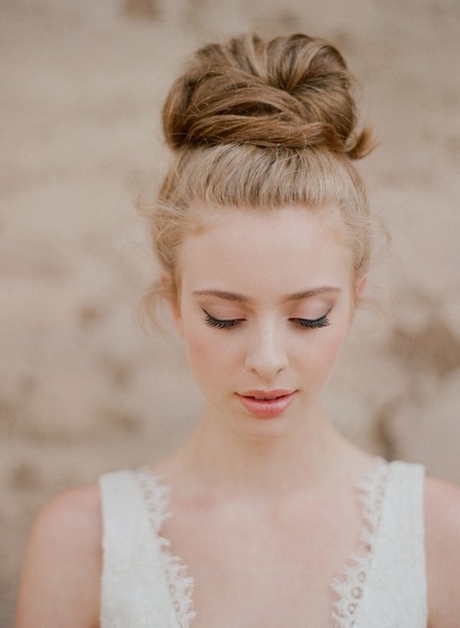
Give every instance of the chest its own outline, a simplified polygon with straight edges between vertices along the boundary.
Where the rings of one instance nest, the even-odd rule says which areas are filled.
[[[171,549],[187,566],[187,573],[194,578],[193,606],[197,615],[196,628],[225,627],[254,628],[262,626],[303,628],[307,625],[334,626],[332,615],[334,596],[331,584],[340,574],[350,556],[360,550],[360,537],[362,522],[357,504],[349,499],[349,506],[342,509],[341,517],[329,506],[318,501],[269,513],[249,513],[236,507],[217,512],[176,509],[176,515],[164,526],[164,533],[172,543]]]
[[[262,626],[272,628],[319,626],[325,628],[427,628],[423,503],[423,468],[396,462],[379,467],[358,486],[365,527],[351,526],[345,510],[334,504],[332,509],[322,508],[288,510],[282,517],[245,517],[236,509],[230,517],[201,516],[200,509],[177,509],[168,491],[153,475],[123,471],[104,475],[100,480],[103,515],[103,563],[100,622],[102,628],[121,626],[164,626],[170,628],[258,628]],[[335,582],[336,601],[331,593],[331,582],[341,573],[351,554],[357,553],[355,541],[364,531],[367,550],[355,559],[342,580]]]

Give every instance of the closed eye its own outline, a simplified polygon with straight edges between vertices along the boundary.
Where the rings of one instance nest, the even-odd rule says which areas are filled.
[[[290,319],[294,324],[300,328],[305,329],[314,329],[324,327],[330,324],[328,317],[329,311],[324,316],[314,319],[294,318]]]
[[[231,329],[241,324],[245,319],[241,318],[233,319],[219,319],[210,315],[207,311],[202,308],[205,315],[205,323],[211,327],[222,329]],[[328,318],[329,310],[325,315],[316,319],[294,318],[288,319],[301,329],[312,329],[321,328],[329,325],[330,323]]]
[[[212,316],[207,312],[203,309],[205,316],[205,321],[207,325],[220,329],[229,329],[235,327],[245,320],[243,319],[218,319]]]

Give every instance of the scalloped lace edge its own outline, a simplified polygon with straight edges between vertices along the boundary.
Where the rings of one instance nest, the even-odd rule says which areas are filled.
[[[170,540],[160,534],[165,521],[173,515],[168,511],[170,498],[170,489],[160,483],[157,477],[147,470],[142,469],[136,473],[148,507],[151,524],[159,541],[162,563],[178,624],[182,628],[189,628],[196,615],[192,608],[194,579],[187,575],[187,568],[181,561],[179,557],[172,554],[170,550],[171,544]]]
[[[354,487],[359,499],[364,523],[360,536],[359,543],[362,549],[361,553],[352,555],[339,576],[332,582],[331,587],[336,596],[333,605],[332,615],[338,628],[350,628],[354,626],[360,601],[363,596],[366,579],[373,560],[375,541],[377,536],[381,514],[382,505],[385,495],[388,472],[388,465],[387,461],[379,457],[376,462],[364,477]]]
[[[336,596],[332,609],[332,616],[338,628],[352,628],[356,620],[359,603],[363,596],[365,581],[372,563],[375,541],[377,535],[381,513],[381,507],[384,499],[389,465],[383,458],[378,458],[376,462],[364,477],[354,487],[360,502],[364,523],[360,536],[359,543],[363,552],[351,556],[341,574],[332,582],[331,587]],[[149,471],[143,469],[136,473],[147,504],[151,523],[159,541],[163,567],[176,616],[180,628],[188,628],[196,617],[193,607],[193,593],[194,579],[187,575],[187,568],[178,557],[170,552],[171,541],[160,534],[165,521],[173,516],[168,510],[170,498],[170,489],[160,483],[157,477]]]

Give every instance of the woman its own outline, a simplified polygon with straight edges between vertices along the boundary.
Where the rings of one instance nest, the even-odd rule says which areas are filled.
[[[369,132],[358,130],[350,74],[338,50],[320,40],[297,34],[264,42],[253,36],[201,48],[171,90],[162,113],[166,137],[176,159],[164,181],[152,222],[153,241],[163,270],[151,296],[168,302],[179,333],[183,336],[191,368],[207,402],[189,442],[165,460],[138,472],[124,471],[103,476],[98,485],[69,491],[52,500],[41,513],[32,532],[18,604],[17,627],[161,627],[193,625],[200,628],[319,627],[452,627],[460,625],[460,489],[438,480],[424,480],[421,466],[376,459],[348,443],[331,425],[322,402],[322,395],[365,288],[370,255],[371,223],[362,181],[352,162],[370,150]]]

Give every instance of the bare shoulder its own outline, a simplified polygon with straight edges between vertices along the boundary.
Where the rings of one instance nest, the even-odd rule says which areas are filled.
[[[39,513],[34,524],[31,535],[31,542],[45,546],[51,541],[54,548],[59,544],[67,556],[73,552],[79,555],[83,552],[86,554],[101,546],[102,526],[102,520],[99,490],[97,484],[68,490],[57,495],[48,502]]]
[[[17,609],[17,628],[25,628],[38,625],[64,625],[70,628],[90,628],[98,625],[100,580],[102,565],[102,520],[99,490],[97,484],[66,491],[56,496],[46,504],[37,517],[33,526],[24,562]]]
[[[445,544],[447,540],[451,541],[458,541],[460,551],[460,487],[447,481],[441,479],[428,477],[426,480],[425,489],[425,513],[427,541],[438,544]]]
[[[95,484],[66,490],[58,494],[45,504],[38,516],[35,523],[36,526],[70,526],[78,528],[83,525],[97,521],[101,522],[100,496],[99,487]]]
[[[460,625],[460,487],[443,480],[434,478],[427,478],[425,493],[425,516],[428,601],[430,616],[430,628],[453,628]]]

